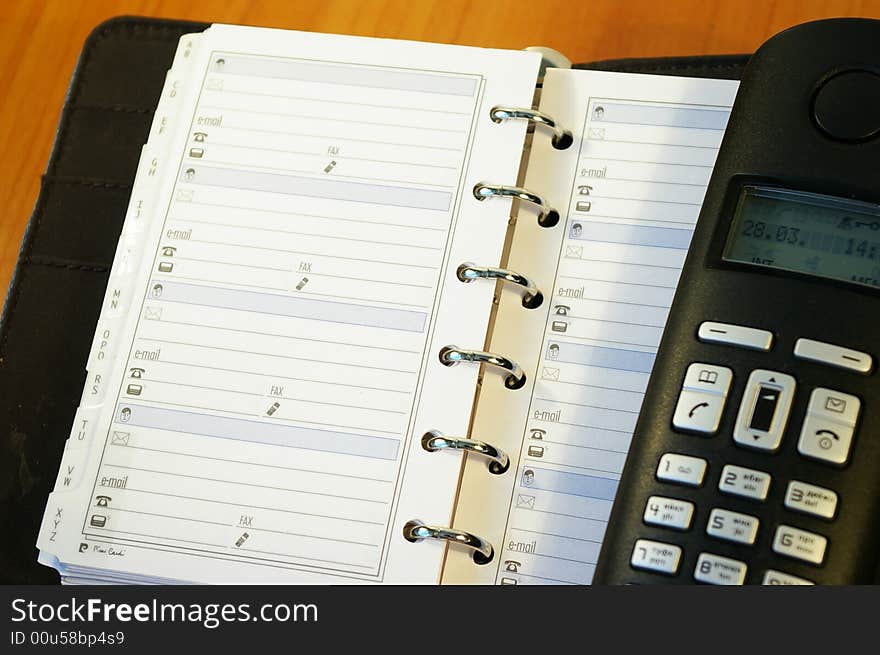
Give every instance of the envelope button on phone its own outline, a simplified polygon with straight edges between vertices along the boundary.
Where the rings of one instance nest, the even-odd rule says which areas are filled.
[[[807,411],[808,414],[818,415],[830,420],[841,422],[854,427],[857,422],[860,409],[860,400],[855,396],[826,388],[817,388],[812,391]]]

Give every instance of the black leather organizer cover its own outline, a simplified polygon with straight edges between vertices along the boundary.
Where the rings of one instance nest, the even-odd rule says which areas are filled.
[[[154,109],[178,41],[182,34],[205,30],[209,24],[122,16],[99,25],[87,40],[74,73],[41,191],[28,227],[0,323],[0,571],[0,584],[57,583],[58,573],[37,563],[35,543],[44,507],[54,482],[84,383],[86,363],[142,145],[146,141]],[[652,59],[633,59],[581,64],[577,68],[738,79],[748,56],[724,56]]]

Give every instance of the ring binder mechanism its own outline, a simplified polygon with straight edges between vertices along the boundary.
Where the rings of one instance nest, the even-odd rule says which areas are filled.
[[[538,222],[541,227],[549,228],[554,226],[559,222],[560,218],[558,211],[549,205],[542,196],[521,187],[481,183],[474,185],[473,192],[476,199],[481,201],[491,197],[513,197],[533,204],[541,208],[538,217]]]
[[[447,366],[452,366],[461,362],[467,362],[486,363],[511,372],[505,378],[504,383],[506,388],[514,390],[523,387],[526,381],[526,375],[518,363],[504,356],[488,352],[482,351],[461,349],[453,345],[448,345],[440,350],[439,356],[441,363]]]
[[[457,276],[460,281],[468,283],[480,278],[491,279],[500,279],[523,287],[522,305],[527,308],[532,309],[539,307],[543,301],[543,295],[534,282],[526,276],[511,270],[497,267],[485,267],[469,262],[465,262],[460,265],[457,271]]]
[[[410,520],[404,525],[403,535],[406,540],[414,543],[427,539],[435,539],[461,545],[474,550],[473,559],[476,564],[482,565],[491,562],[494,556],[494,548],[488,541],[472,533],[452,528],[427,525],[418,520]]]
[[[531,123],[544,125],[550,128],[553,132],[551,143],[555,149],[564,150],[571,146],[573,142],[573,136],[570,131],[559,126],[551,116],[543,112],[528,108],[497,106],[490,109],[490,118],[496,123],[500,123],[506,120],[515,119],[524,119]]]
[[[508,455],[503,451],[490,444],[480,441],[467,438],[453,437],[448,437],[435,430],[424,433],[421,443],[424,449],[430,452],[448,449],[455,449],[484,456],[489,459],[488,467],[490,472],[497,475],[505,473],[509,468],[510,461]]]

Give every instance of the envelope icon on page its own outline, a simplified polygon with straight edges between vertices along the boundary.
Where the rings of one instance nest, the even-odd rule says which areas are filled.
[[[583,246],[566,246],[566,250],[565,255],[568,258],[582,258],[583,252]]]
[[[551,367],[544,367],[542,371],[542,378],[546,380],[553,381],[559,381],[559,377],[560,369]]]
[[[126,446],[129,444],[130,433],[126,432],[117,431],[113,431],[111,437],[111,445]]]
[[[145,307],[145,320],[161,320],[162,314],[162,308],[150,307]]]
[[[535,508],[535,496],[522,494],[517,494],[517,507],[520,508],[534,510]]]
[[[605,139],[605,128],[589,128],[589,139]]]

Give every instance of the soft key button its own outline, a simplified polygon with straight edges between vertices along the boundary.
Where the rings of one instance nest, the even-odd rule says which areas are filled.
[[[733,437],[737,444],[750,448],[768,451],[774,451],[779,448],[788,419],[797,382],[792,376],[774,371],[756,369],[750,374],[736,420]]]
[[[773,334],[769,331],[732,324],[706,321],[701,324],[698,329],[698,337],[700,341],[740,347],[768,352],[773,343]]]
[[[673,426],[680,430],[712,434],[717,433],[732,378],[732,369],[716,365],[700,363],[692,363],[687,370],[673,417]]]
[[[866,353],[810,339],[799,338],[796,343],[794,350],[794,357],[849,370],[863,374],[869,374],[873,368],[873,357]]]

